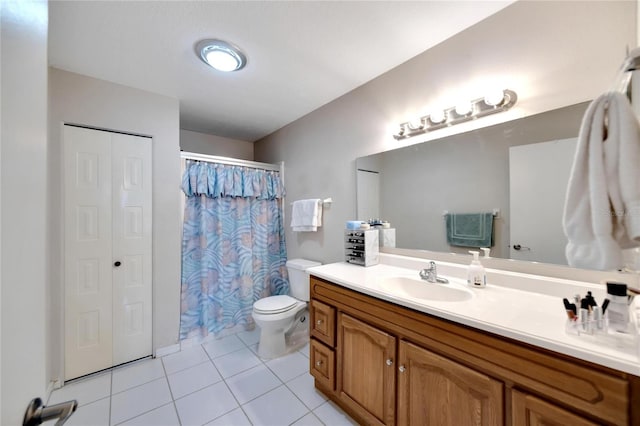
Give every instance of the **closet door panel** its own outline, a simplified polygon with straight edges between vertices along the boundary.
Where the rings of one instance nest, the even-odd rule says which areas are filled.
[[[63,131],[64,147],[64,218],[65,240],[64,281],[65,305],[65,381],[109,367],[112,363],[112,305],[111,230],[112,213],[111,174],[111,146],[109,133],[64,125]]]
[[[113,134],[112,138],[113,236],[113,277],[114,341],[113,346],[114,365],[151,355],[152,351],[152,278],[151,274],[152,260],[152,187],[151,163],[152,157],[152,139],[121,134]],[[115,266],[118,261],[120,266]]]

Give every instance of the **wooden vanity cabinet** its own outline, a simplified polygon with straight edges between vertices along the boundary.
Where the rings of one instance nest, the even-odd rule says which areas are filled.
[[[497,425],[517,426],[556,425],[640,425],[640,381],[638,377],[447,321],[360,293],[312,276],[311,281],[311,321],[310,370],[315,379],[315,386],[361,424],[378,425],[432,425],[436,426]]]

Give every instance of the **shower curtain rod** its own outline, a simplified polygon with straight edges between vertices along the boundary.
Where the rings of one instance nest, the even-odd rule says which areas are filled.
[[[264,163],[219,156],[215,156],[197,153],[181,151],[180,158],[186,159],[223,164],[228,165],[233,165],[257,169],[283,172],[282,171],[282,164],[276,164]]]

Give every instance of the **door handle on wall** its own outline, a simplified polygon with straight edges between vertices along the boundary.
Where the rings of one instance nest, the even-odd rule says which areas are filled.
[[[23,421],[23,426],[37,426],[47,421],[58,418],[58,420],[55,424],[55,426],[62,426],[69,418],[77,408],[78,404],[76,400],[72,400],[54,405],[44,406],[40,398],[34,398],[28,405]]]
[[[515,244],[512,246],[514,250],[520,251],[520,250],[524,251],[528,251],[532,250],[528,247],[524,247],[519,244]]]
[[[116,261],[115,263],[114,261],[114,266],[117,267],[121,266],[121,262],[120,261]]]

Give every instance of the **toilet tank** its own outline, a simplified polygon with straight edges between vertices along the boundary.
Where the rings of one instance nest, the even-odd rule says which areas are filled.
[[[291,259],[286,262],[286,266],[288,271],[290,286],[290,295],[295,298],[302,301],[309,301],[309,281],[307,269],[316,266],[320,266],[322,263],[304,259]]]

